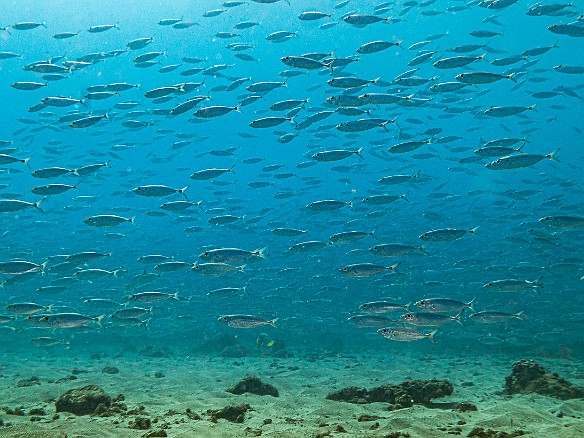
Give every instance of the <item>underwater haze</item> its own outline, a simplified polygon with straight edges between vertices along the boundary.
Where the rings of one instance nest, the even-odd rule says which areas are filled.
[[[436,437],[453,435],[558,437],[583,436],[584,382],[583,306],[584,272],[584,4],[506,0],[460,1],[332,1],[260,0],[120,1],[1,1],[0,6],[0,384],[0,436],[276,436]],[[408,403],[367,398],[337,400],[334,390],[434,380],[452,385],[428,398],[448,396],[440,406],[407,392]],[[536,361],[576,386],[513,392],[504,379],[521,359]],[[58,407],[64,392],[94,384],[110,395],[125,394],[86,415]],[[279,397],[224,392],[248,374],[278,387]],[[241,409],[232,419],[208,411],[229,406]],[[464,401],[476,409],[459,409]]]

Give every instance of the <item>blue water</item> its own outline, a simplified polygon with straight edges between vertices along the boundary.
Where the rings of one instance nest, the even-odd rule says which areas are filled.
[[[66,343],[68,355],[94,348],[158,345],[179,354],[186,348],[195,354],[234,355],[224,350],[235,339],[244,355],[300,355],[349,351],[399,355],[400,351],[452,355],[464,350],[510,358],[582,355],[583,228],[553,228],[538,219],[562,214],[583,221],[582,119],[584,115],[582,74],[565,74],[553,68],[559,64],[584,68],[584,39],[550,32],[547,27],[559,23],[583,27],[581,2],[547,16],[528,16],[529,2],[521,0],[503,9],[488,9],[475,2],[391,3],[380,16],[395,18],[358,28],[343,21],[345,14],[375,14],[376,2],[350,0],[343,8],[324,1],[261,4],[251,1],[227,8],[218,1],[106,1],[1,2],[1,51],[20,55],[0,62],[2,154],[28,160],[29,169],[19,162],[0,166],[1,198],[35,202],[43,198],[30,190],[46,184],[77,185],[62,194],[48,195],[40,207],[0,214],[1,261],[24,260],[43,266],[18,275],[2,274],[1,306],[30,302],[51,307],[49,315],[72,312],[102,320],[74,328],[36,327],[25,314],[7,321],[0,335],[2,348],[34,357],[39,349],[30,340],[45,336]],[[405,325],[400,311],[383,315],[399,321],[389,325],[435,333],[436,347],[426,339],[402,343],[382,338],[375,327],[359,328],[349,321],[363,303],[384,300],[406,304],[427,298],[447,298],[472,303],[475,311],[498,311],[522,317],[489,324],[477,323],[466,308],[457,322],[437,327]],[[198,255],[212,248],[238,248],[250,251],[266,247],[265,258],[230,263],[245,269],[220,276],[200,276],[189,267],[167,274],[137,260],[144,255],[161,254],[192,265],[204,262]],[[527,138],[513,146],[528,154],[558,154],[526,168],[493,171],[484,165],[494,160],[473,153],[488,141],[502,138]],[[344,116],[325,99],[343,94],[356,95],[383,93],[428,100],[418,105],[363,105],[363,115]],[[22,70],[25,65],[53,58],[57,66],[90,54],[115,51],[124,51],[65,72],[62,81],[45,81],[43,74]],[[192,115],[197,109],[217,105],[234,107],[252,94],[245,89],[254,82],[287,82],[237,110],[209,120]],[[481,71],[513,76],[486,85],[470,85],[457,92],[437,93],[429,88],[441,82],[456,82],[456,74]],[[166,202],[186,200],[180,193],[158,198],[137,196],[134,188],[153,184],[185,189],[186,199],[201,204],[177,213],[159,208]],[[271,104],[289,99],[309,99],[291,120],[269,129],[253,129],[249,123],[269,116],[292,117],[269,109]],[[294,253],[288,248],[304,241],[328,242],[331,235],[345,231],[373,232],[357,242],[328,245],[314,252]],[[52,167],[74,168],[108,162],[87,177],[68,174],[49,180],[32,177],[33,170]],[[363,262],[388,267],[399,262],[398,270],[360,279],[345,276],[338,268]],[[389,242],[424,247],[425,252],[387,258],[376,256],[368,248]],[[143,95],[150,90],[186,82],[204,83],[195,91],[170,93],[171,99],[158,104]],[[120,82],[138,85],[102,101],[86,99],[87,87]],[[353,119],[396,119],[396,123],[355,133],[342,132],[335,126]],[[288,68],[279,58],[321,52],[322,69],[310,70]],[[227,327],[217,318],[236,313],[277,322],[250,329]],[[431,230],[450,228],[469,230],[479,229],[450,242],[425,242],[418,237]],[[56,272],[50,268],[84,250],[112,255]],[[153,309],[132,326],[116,322],[111,313],[135,305]],[[85,225],[86,217],[111,213],[135,221],[107,229]],[[518,291],[495,291],[482,286],[494,280],[517,279],[530,282],[539,279],[542,287],[532,284]],[[77,112],[80,118],[107,114],[107,118],[88,128],[74,129],[59,118]],[[35,113],[27,110],[51,95],[84,100],[66,108],[48,106]],[[432,63],[453,56],[481,56],[485,58],[455,69],[437,69]],[[337,76],[381,80],[353,89],[333,88],[326,83]],[[354,153],[339,161],[319,162],[311,156],[320,151],[362,149],[362,159]],[[159,303],[128,303],[128,297],[149,290],[178,296]],[[490,107],[535,105],[535,109],[499,119],[484,114]],[[556,46],[542,55],[525,57],[508,66],[491,66],[494,59],[518,56],[530,48]],[[359,46],[377,40],[402,43],[378,53],[357,55]],[[314,213],[306,205],[327,199],[350,203],[336,211]],[[396,76],[417,67],[413,76],[430,80],[421,86],[407,87],[393,83]],[[233,171],[203,182],[188,177],[200,169],[233,167]],[[78,280],[77,271],[95,268],[120,272],[90,282]],[[171,108],[196,96],[210,97],[182,115],[169,116]],[[393,154],[386,150],[400,142],[430,139],[412,152]],[[132,59],[147,52],[164,52],[150,68],[137,68]],[[408,195],[385,205],[368,205],[362,199],[376,194]],[[383,176],[420,173],[416,179],[396,186],[378,183]],[[181,71],[227,64],[217,75],[181,76]],[[336,109],[336,113],[303,129],[296,129],[309,115]],[[222,287],[244,288],[244,293],[212,298],[206,294]],[[296,18],[304,11],[320,11],[333,15],[312,22]],[[298,237],[281,237],[270,231],[276,228],[292,228],[307,231]],[[194,25],[182,30],[157,24],[172,17]],[[22,91],[10,86],[18,81],[47,84],[35,91]],[[327,67],[332,59],[359,55],[344,69]],[[208,219],[227,214],[239,217],[233,224],[214,225]],[[127,43],[138,38],[153,38],[145,48],[127,51]],[[485,45],[472,53],[451,53],[452,48],[470,44]],[[289,31],[294,35],[276,43],[265,38],[275,31]],[[412,68],[408,63],[424,51],[436,52],[426,61]],[[29,31],[10,27],[21,22],[45,23]],[[39,288],[62,283],[69,289],[48,294]],[[117,24],[103,33],[87,32],[91,25]],[[486,39],[469,35],[476,30],[502,33]],[[231,92],[223,89],[239,78],[251,78]],[[112,308],[90,302],[96,297],[116,302]],[[52,36],[62,32],[80,32],[73,38],[58,40]],[[135,286],[141,276],[160,273],[147,284]],[[233,29],[244,20],[260,23],[247,29]],[[237,52],[225,47],[235,42],[250,46]],[[143,121],[142,129],[124,127],[126,121]],[[136,108],[119,110],[118,103],[136,101]],[[161,67],[182,64],[171,73],[159,73]],[[286,144],[277,140],[287,133],[298,135]],[[185,63],[183,57],[200,57],[200,64]],[[303,74],[285,79],[282,71],[297,71]],[[245,52],[256,61],[244,61],[234,56]],[[204,17],[206,11],[224,9],[218,16]],[[233,38],[218,38],[217,32],[234,32]],[[408,49],[420,41],[430,41],[421,48]]]

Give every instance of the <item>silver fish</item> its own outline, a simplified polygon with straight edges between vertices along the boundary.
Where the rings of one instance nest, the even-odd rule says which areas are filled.
[[[220,316],[218,319],[219,322],[233,328],[254,328],[265,325],[270,325],[276,327],[277,318],[271,320],[267,320],[251,315],[239,315],[235,314],[233,315],[228,315]]]

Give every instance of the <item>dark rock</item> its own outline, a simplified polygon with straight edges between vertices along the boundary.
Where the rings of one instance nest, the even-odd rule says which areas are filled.
[[[102,416],[104,414],[108,411],[108,407],[105,404],[101,403],[96,408],[94,412],[94,415]]]
[[[478,411],[477,406],[469,402],[461,402],[459,403],[455,403],[452,408],[454,410],[459,412]]]
[[[30,410],[28,414],[30,416],[36,415],[37,416],[42,416],[46,415],[46,411],[42,408],[34,408]]]
[[[555,397],[563,400],[579,398],[584,398],[584,388],[574,385],[556,374],[549,374],[543,367],[531,360],[521,360],[513,365],[512,370],[512,374],[506,377],[505,390],[505,394],[521,394],[536,393],[547,396]]]
[[[360,404],[378,402],[386,402],[394,405],[398,408],[407,407],[417,404],[427,405],[431,404],[431,399],[451,395],[453,391],[453,386],[448,380],[415,380],[413,381],[407,381],[397,386],[391,385],[384,385],[368,390],[364,388],[350,387],[337,392],[329,393],[326,398],[330,400],[341,401]]]
[[[74,375],[85,374],[90,372],[88,370],[84,370],[76,368],[75,368],[70,372]]]
[[[524,435],[527,433],[521,430],[515,431],[510,434],[506,432],[502,431],[490,430],[491,429],[486,430],[480,427],[475,427],[466,437],[490,438],[510,438]]]
[[[202,419],[200,415],[194,412],[190,409],[186,409],[185,414],[189,419],[194,420],[200,420]]]
[[[102,373],[109,374],[117,374],[119,373],[119,369],[115,367],[111,366],[107,366],[102,369]]]
[[[234,386],[226,390],[226,391],[236,395],[240,395],[246,393],[250,393],[258,395],[270,395],[274,397],[278,397],[279,395],[278,390],[273,386],[269,384],[263,383],[257,376],[248,375]]]
[[[408,433],[404,432],[393,432],[391,433],[386,435],[382,438],[409,438],[412,436]]]
[[[263,422],[264,425],[272,424],[273,420],[268,418],[266,419],[264,419]]]
[[[166,376],[161,372],[156,372],[154,375],[155,378],[163,378]]]
[[[243,431],[248,435],[251,436],[261,436],[263,431],[260,429],[255,429],[248,427]]]
[[[70,375],[65,377],[64,377],[57,380],[53,383],[61,383],[73,380],[77,380],[78,378],[74,375]]]
[[[168,436],[167,433],[164,429],[159,429],[161,430],[152,431],[142,435],[145,438],[162,437],[166,437]]]
[[[69,390],[58,398],[55,403],[56,412],[69,412],[78,415],[86,415],[93,414],[98,406],[102,404],[108,407],[111,405],[111,397],[104,392],[101,388],[96,385],[89,385],[81,388]]]
[[[28,387],[41,384],[40,379],[36,376],[32,376],[31,378],[18,381],[16,386],[19,387]]]
[[[23,406],[20,406],[20,407],[12,409],[7,407],[4,407],[3,409],[7,415],[22,416],[26,416],[26,413]]]
[[[346,433],[347,432],[345,428],[341,425],[340,424],[335,428],[336,432],[342,433]]]
[[[151,421],[149,418],[145,417],[137,417],[132,421],[130,421],[128,427],[133,429],[142,430],[146,430],[150,429],[151,425]]]
[[[368,415],[364,414],[359,416],[357,421],[359,422],[374,421],[383,418],[378,416],[372,415]]]
[[[236,423],[243,423],[244,419],[245,413],[246,412],[252,409],[249,404],[243,404],[238,406],[228,406],[222,409],[216,410],[210,410],[206,411],[207,414],[212,416],[211,417],[210,421],[215,422],[219,419],[225,419],[228,421]]]

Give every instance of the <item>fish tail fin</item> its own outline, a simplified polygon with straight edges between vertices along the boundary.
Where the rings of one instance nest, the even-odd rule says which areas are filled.
[[[41,211],[41,213],[45,213],[44,212],[40,207],[40,206],[46,199],[46,197],[34,203],[34,207]]]
[[[409,203],[410,203],[409,199],[406,197],[410,194],[409,190],[407,193],[401,195],[400,198],[401,198],[408,202]]]
[[[120,272],[123,272],[123,268],[117,268],[112,271],[113,272],[113,276],[116,278],[120,278]]]
[[[136,216],[134,216],[130,218],[129,217],[128,222],[129,222],[133,224],[134,226],[135,224],[135,222]]]
[[[185,191],[191,186],[189,185],[188,185],[184,187],[177,191],[180,193],[186,198],[184,199],[188,199],[185,193]]]
[[[101,327],[102,327],[102,321],[106,316],[107,315],[103,314],[94,319],[97,324]]]
[[[477,297],[475,296],[471,301],[466,304],[466,308],[467,307],[474,313],[476,313],[473,306],[475,301]]]
[[[245,268],[248,265],[240,265],[242,266],[238,266],[237,265],[236,270],[240,272],[244,272]]]
[[[546,158],[550,158],[548,159],[553,160],[560,162],[561,161],[557,158],[557,154],[559,150],[559,148],[552,152],[546,155]]]
[[[534,104],[528,107],[529,110],[532,110],[537,112],[536,108],[535,110],[537,103]]]
[[[418,249],[423,253],[426,255],[430,255],[430,253],[426,250],[425,246],[421,245]]]
[[[359,156],[363,161],[364,159],[364,158],[361,154],[362,150],[363,152],[363,147],[360,147],[359,149],[355,151],[355,154]]]
[[[236,164],[234,164],[227,170],[230,172],[235,174],[234,170],[233,172],[233,168],[234,168]]]
[[[266,322],[273,327],[278,328],[276,325],[276,323],[279,319],[280,318],[275,318]]]
[[[543,276],[540,276],[540,277],[532,281],[532,284],[536,286],[537,287],[543,288],[544,287],[541,283],[541,281],[543,278]]]
[[[478,231],[479,226],[477,226],[468,231],[471,234],[476,234],[477,229]]]
[[[463,327],[465,327],[463,323],[462,322],[461,317],[464,311],[465,307],[463,307],[458,314],[451,318]]]
[[[517,79],[516,81],[515,77],[517,74],[517,72],[512,72],[514,73],[509,73],[511,74],[504,76],[507,78],[513,81],[513,82],[517,83]]]
[[[28,164],[28,160],[29,161],[31,157],[30,157],[20,160],[26,167],[30,169],[30,165]]]
[[[401,274],[398,270],[397,272],[397,268],[401,263],[402,262],[397,262],[397,263],[388,267],[387,269],[397,273],[398,275],[402,275]]]
[[[515,319],[516,318],[520,320],[524,320],[523,314],[524,316],[524,311],[521,311],[517,313],[512,315]]]
[[[436,340],[435,341],[434,337],[438,331],[439,330],[435,330],[427,334],[428,339],[430,339],[430,340],[433,344],[437,345]]]
[[[145,329],[149,329],[149,325],[152,318],[149,318],[145,320],[140,324],[140,327],[144,327]]]
[[[252,251],[253,254],[263,259],[267,258],[264,256],[268,254],[268,247],[263,247],[256,250]]]
[[[54,304],[52,304],[48,306],[47,305],[46,312],[51,313],[52,309],[52,308]]]

